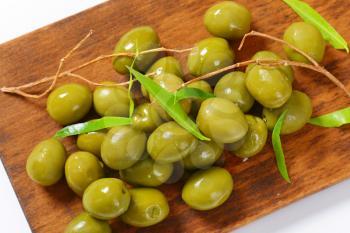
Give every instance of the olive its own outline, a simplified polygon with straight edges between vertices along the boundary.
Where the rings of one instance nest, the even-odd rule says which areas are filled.
[[[210,33],[215,36],[224,38],[229,39],[239,39],[243,37],[246,33],[250,31],[250,27],[252,18],[251,14],[248,9],[244,6],[238,3],[231,1],[224,1],[216,4],[209,8],[206,12],[204,18],[204,22],[205,26]]]
[[[82,196],[84,191],[90,183],[103,177],[104,176],[103,165],[97,158],[97,157],[88,152],[80,151],[74,153],[69,156],[66,162],[65,167],[65,174],[68,186],[74,191],[77,195]]]
[[[248,71],[246,79],[246,86],[251,95],[263,106],[269,108],[277,108],[283,105],[288,100],[291,95],[292,91],[292,87],[291,83],[287,77],[280,69],[276,68],[267,67],[263,67],[259,65],[256,65]]]
[[[208,137],[212,138],[215,142],[220,143],[232,143],[238,141],[244,137],[248,130],[248,125],[245,118],[243,113],[237,105],[228,100],[218,97],[206,99],[202,104],[198,113],[196,120],[198,126],[201,131]]]
[[[282,107],[275,109],[271,109],[263,108],[263,116],[268,128],[272,130],[280,115],[286,110],[287,110],[286,116],[281,129],[281,134],[290,134],[295,132],[301,129],[309,120],[312,114],[312,104],[310,99],[305,93],[298,91],[294,90],[289,100]]]
[[[52,185],[59,181],[63,175],[64,171],[64,166],[66,158],[66,152],[64,146],[58,140],[51,138],[52,139],[45,140],[36,145],[33,150],[30,154],[27,160],[26,165],[26,170],[29,177],[34,181],[44,186]]]
[[[223,98],[229,100],[234,103],[238,105],[243,112],[246,112],[250,110],[254,103],[254,98],[250,94],[247,89],[245,85],[245,81],[246,77],[245,73],[240,72],[236,71],[237,72],[231,72],[223,76],[218,82],[215,87],[214,92],[215,96]]]
[[[120,178],[131,184],[136,185],[154,187],[158,186],[164,183],[169,179],[172,174],[173,170],[173,163],[158,163],[151,159],[148,157],[139,161],[131,167],[120,171]]]
[[[134,164],[139,160],[144,152],[147,138],[144,132],[135,129],[130,126],[116,126],[109,130],[101,146],[101,157],[104,163],[109,167],[116,170],[125,169],[132,166]]]
[[[130,202],[130,194],[127,188],[124,183],[120,179],[112,178],[104,178],[95,181],[88,186],[84,192],[82,201],[84,209],[91,215],[96,218],[103,220],[109,220],[117,217],[126,212],[129,206]]]
[[[57,88],[50,93],[47,100],[47,110],[51,118],[60,124],[63,125],[74,123],[82,119],[89,111],[91,107],[92,103],[92,96],[91,92],[88,87],[74,83],[63,85]]]
[[[280,58],[276,53],[269,51],[258,51],[252,58],[252,60],[281,60],[281,56]],[[292,68],[290,67],[292,66],[284,65],[278,67],[280,71],[284,72],[284,73],[290,81],[292,83],[294,79],[294,73]],[[256,64],[251,64],[247,66],[246,72],[247,72]]]
[[[297,22],[290,25],[286,30],[284,34],[283,39],[287,42],[304,52],[318,62],[322,61],[324,56],[326,43],[321,34],[319,30],[313,25],[306,22]],[[284,46],[284,49],[289,59],[300,62],[311,63],[307,58],[288,46]]]
[[[162,122],[162,120],[153,104],[149,103],[145,103],[138,106],[137,107],[134,112],[132,118],[132,126],[137,129],[145,132],[149,133],[156,129]]]
[[[181,127],[175,122],[171,121],[163,124],[158,127],[149,137],[147,143],[147,150],[150,155],[155,161],[165,163],[169,163],[179,161],[193,151],[197,145],[197,139],[186,130]]]
[[[98,86],[95,90],[93,94],[93,99],[94,107],[97,113],[101,116],[116,116],[125,117],[129,115],[129,106],[130,102],[127,88],[122,86]],[[117,83],[111,82],[103,82],[102,84],[115,84]]]
[[[127,52],[132,53],[140,52],[161,47],[159,38],[157,34],[153,28],[148,26],[140,26],[142,27],[137,27],[129,31],[122,36],[116,45],[114,52],[115,54]],[[159,54],[158,52],[154,52],[136,56],[134,68],[142,72],[146,72],[150,65],[155,61]],[[128,73],[127,66],[131,66],[133,62],[134,58],[129,56],[118,56],[113,61],[113,66],[115,70],[119,73],[124,74]]]
[[[166,198],[159,190],[151,188],[135,188],[130,190],[131,200],[129,208],[121,217],[122,221],[130,225],[138,227],[146,227],[157,224],[162,221],[168,216],[169,212],[169,206]]]
[[[209,83],[203,80],[201,80],[188,84],[187,87],[192,88],[196,88],[201,90],[205,92],[212,93],[213,91]],[[192,101],[192,111],[195,115],[197,114],[201,104],[204,101],[200,99],[195,99],[193,100]]]
[[[211,169],[198,171],[191,176],[187,181],[184,186],[182,190],[182,198],[185,202],[188,205],[192,208],[198,210],[208,210],[213,209],[221,205],[228,199],[232,192],[233,188],[233,180],[231,174],[226,170],[222,168],[216,167],[212,167]]]
[[[230,48],[228,43],[225,39],[214,37],[210,38],[207,38],[195,44],[190,53],[188,57],[187,64],[190,73],[195,76],[200,76],[233,64],[235,56],[234,52]]]
[[[109,226],[108,222],[99,220],[94,218],[87,213],[83,212],[75,217],[67,226],[64,232],[65,233],[112,233],[111,227]]]
[[[77,139],[77,146],[80,150],[89,152],[97,156],[100,156],[101,145],[106,135],[105,133],[101,132],[91,132],[84,134],[80,134]]]
[[[204,169],[209,167],[213,165],[220,157],[223,151],[223,146],[222,144],[218,144],[212,141],[199,141],[197,146],[196,149],[183,159],[184,165],[186,169],[198,169],[196,168]]]
[[[155,76],[167,73],[173,74],[181,78],[183,77],[183,73],[180,62],[174,57],[170,56],[169,56],[158,59],[149,69],[148,68],[147,74],[153,74],[153,76]]]
[[[250,115],[246,115],[246,119],[248,123],[249,129],[248,127],[248,132],[245,137],[240,140],[243,142],[239,148],[233,150],[234,153],[239,157],[244,158],[248,158],[253,156],[259,153],[264,147],[266,143],[268,132],[268,131],[267,127],[265,123],[261,118],[254,116]]]

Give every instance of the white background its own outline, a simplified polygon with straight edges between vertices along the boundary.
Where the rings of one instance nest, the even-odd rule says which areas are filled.
[[[350,233],[350,180],[349,180],[306,198],[256,221],[236,231],[236,233]],[[0,43],[4,42],[31,31],[100,3],[104,0],[33,0],[0,0]],[[2,163],[0,163],[0,232],[23,233],[27,233],[31,232],[8,179]]]

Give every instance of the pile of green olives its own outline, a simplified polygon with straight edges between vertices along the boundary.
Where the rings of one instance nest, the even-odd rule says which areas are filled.
[[[184,183],[181,195],[183,202],[193,209],[201,211],[217,208],[229,199],[234,187],[233,175],[218,163],[225,149],[243,160],[252,157],[262,151],[267,141],[268,131],[273,129],[280,115],[286,110],[286,116],[281,130],[281,134],[290,134],[302,129],[312,115],[312,103],[307,94],[293,89],[294,72],[290,66],[264,66],[257,64],[250,64],[245,71],[232,71],[219,76],[216,82],[212,83],[202,80],[191,82],[187,87],[196,88],[209,93],[213,93],[214,97],[206,99],[185,98],[180,103],[184,111],[195,122],[199,130],[211,141],[201,141],[181,126],[159,104],[156,97],[147,92],[146,88],[141,86],[142,98],[131,116],[131,124],[104,129],[79,135],[76,141],[78,151],[67,151],[61,141],[53,138],[40,142],[29,155],[26,166],[27,175],[40,185],[47,186],[55,184],[64,176],[71,191],[82,198],[83,212],[75,217],[67,226],[65,233],[87,232],[92,233],[111,233],[111,228],[107,222],[116,218],[127,224],[137,227],[147,227],[163,221],[169,214],[170,210],[167,197],[156,188],[162,185],[174,182],[174,177],[178,177],[186,171],[190,176]],[[250,30],[252,18],[250,11],[244,6],[233,1],[224,1],[211,6],[204,15],[204,25],[212,37],[202,39],[194,45],[187,57],[187,69],[193,77],[201,76],[233,64],[235,60],[235,54],[228,40],[239,40]],[[77,83],[65,84],[53,90],[47,100],[47,112],[52,119],[62,126],[82,121],[88,113],[93,111],[102,117],[106,116],[129,117],[130,99],[134,97],[125,86],[117,86],[115,82],[106,81],[92,91],[87,86]],[[113,61],[113,69],[120,74],[128,74],[127,66],[134,65],[135,69],[150,76],[156,84],[170,92],[175,92],[186,84],[181,63],[176,57],[163,55],[158,52],[141,54],[135,58],[128,56],[118,56]],[[325,42],[316,27],[304,22],[293,23],[285,32],[284,39],[319,62],[324,58]],[[122,35],[115,48],[114,53],[136,53],[161,47],[160,40],[155,30],[149,26],[141,26],[133,29]],[[281,60],[280,56],[271,51],[259,51],[251,59]],[[302,62],[309,62],[304,56],[286,46],[285,51],[289,59]]]

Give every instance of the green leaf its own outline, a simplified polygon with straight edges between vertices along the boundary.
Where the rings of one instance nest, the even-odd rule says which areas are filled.
[[[286,109],[280,116],[277,121],[273,129],[272,136],[272,143],[276,158],[277,164],[278,169],[282,177],[289,183],[291,182],[288,173],[287,166],[286,166],[284,154],[281,142],[280,135],[281,130],[287,111]]]
[[[197,126],[187,115],[184,111],[179,103],[175,101],[175,95],[169,92],[160,86],[148,77],[142,74],[130,67],[128,67],[129,70],[135,77],[144,87],[157,101],[166,112],[181,126],[196,137],[201,140],[205,140],[209,141],[210,139],[204,136],[199,130]]]
[[[192,98],[199,99],[206,99],[210,98],[215,97],[214,94],[207,92],[197,88],[193,88],[185,87],[180,89],[175,93],[176,99],[176,101],[180,101],[184,99]]]
[[[129,106],[129,117],[132,117],[134,111],[135,105],[132,95],[132,92],[133,80],[131,72],[129,75],[129,83],[128,90]],[[132,67],[134,67],[135,62],[139,53],[138,47],[136,42],[136,54],[133,59],[131,66]]]
[[[348,45],[344,38],[314,9],[311,6],[304,2],[299,0],[283,0],[286,4],[290,6],[301,18],[307,22],[312,24],[319,29],[325,40],[329,42],[334,48],[346,50],[347,54],[349,51]]]
[[[84,123],[79,123],[67,126],[56,132],[57,133],[53,136],[56,138],[64,138],[68,136],[77,135],[94,131],[121,125],[130,125],[132,121],[131,118],[119,117],[102,117],[102,118],[94,120],[89,121]]]
[[[350,107],[348,107],[343,109],[317,117],[310,119],[309,122],[310,124],[319,126],[323,127],[332,128],[340,127],[346,124],[350,124]]]

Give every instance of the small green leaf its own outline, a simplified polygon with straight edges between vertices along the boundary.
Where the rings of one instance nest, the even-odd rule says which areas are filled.
[[[319,29],[325,40],[329,42],[334,48],[346,50],[347,54],[349,51],[348,45],[344,38],[314,9],[311,6],[304,2],[299,0],[283,0],[286,4],[290,6],[299,16],[307,22],[312,24]]]
[[[175,101],[175,95],[169,92],[160,86],[148,77],[142,74],[130,67],[128,67],[129,70],[135,77],[144,87],[157,101],[164,110],[181,126],[196,137],[201,140],[205,140],[209,141],[210,139],[204,136],[199,130],[197,126],[187,115],[184,111],[179,103]]]
[[[350,107],[348,107],[343,109],[317,117],[310,119],[309,122],[310,124],[319,126],[323,127],[332,128],[340,127],[346,124],[350,124]]]
[[[119,117],[102,117],[102,118],[82,123],[79,123],[67,126],[56,132],[57,133],[53,136],[56,138],[64,138],[68,136],[77,135],[90,132],[112,127],[122,125],[130,125],[132,121],[131,122],[131,118]]]
[[[194,88],[185,87],[180,89],[175,93],[176,101],[180,101],[184,99],[192,98],[199,99],[206,99],[210,98],[215,97],[214,94],[200,90],[202,89]]]
[[[286,166],[284,154],[281,142],[280,135],[281,130],[287,111],[286,109],[280,116],[277,121],[273,129],[272,136],[272,143],[276,158],[277,164],[278,169],[282,177],[289,183],[291,182],[288,173],[287,166]]]

